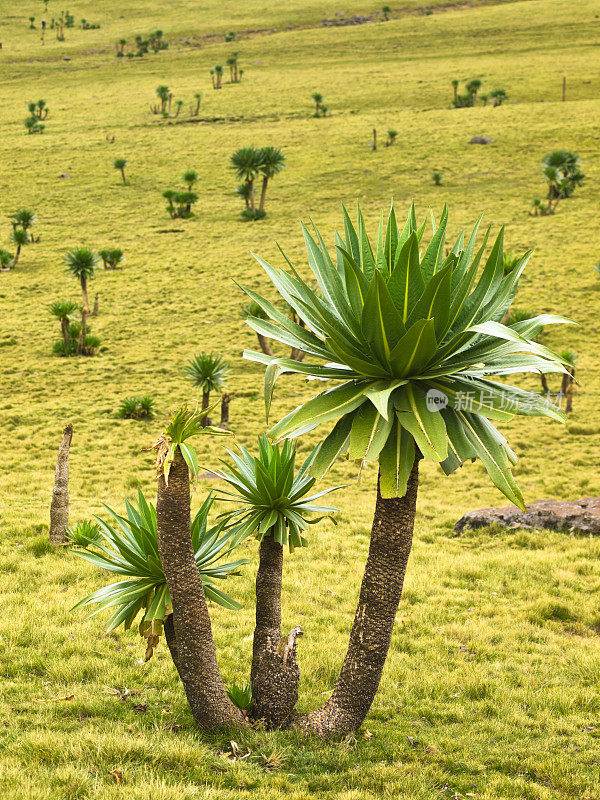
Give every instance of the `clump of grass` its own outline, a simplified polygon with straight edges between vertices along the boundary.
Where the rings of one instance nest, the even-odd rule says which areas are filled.
[[[98,524],[90,520],[84,520],[77,523],[74,527],[70,526],[67,530],[67,536],[70,544],[77,547],[87,548],[91,545],[98,544],[102,539],[102,535]]]
[[[135,420],[151,419],[155,416],[156,406],[154,398],[150,395],[145,395],[140,397],[134,396],[129,397],[123,400],[116,414],[116,416],[122,419],[137,419]]]

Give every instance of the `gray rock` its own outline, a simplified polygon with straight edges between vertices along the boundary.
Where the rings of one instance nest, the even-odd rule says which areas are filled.
[[[73,177],[70,174],[66,173],[62,173],[57,176],[61,179],[65,179]]]
[[[508,529],[522,528],[531,529],[546,529],[569,532],[585,533],[591,535],[600,535],[600,497],[570,501],[559,501],[552,499],[540,501],[527,506],[527,512],[522,511],[515,506],[499,508],[485,508],[466,513],[454,526],[455,531],[460,532],[466,527],[476,529],[496,523]]]
[[[480,135],[478,135],[471,138],[470,144],[484,144],[482,145],[490,144],[492,141],[491,137]]]

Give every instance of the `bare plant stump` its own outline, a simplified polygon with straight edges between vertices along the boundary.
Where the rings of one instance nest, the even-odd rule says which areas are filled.
[[[49,541],[55,544],[64,544],[68,541],[67,530],[69,518],[69,493],[68,489],[69,477],[68,458],[73,432],[73,426],[70,422],[64,429],[63,436],[59,449],[55,472],[55,480],[51,503]]]

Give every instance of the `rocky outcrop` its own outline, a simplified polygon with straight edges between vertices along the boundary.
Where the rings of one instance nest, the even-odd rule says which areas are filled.
[[[485,508],[466,513],[454,526],[455,531],[460,532],[467,527],[475,529],[487,526],[495,523],[507,528],[549,529],[560,531],[582,533],[592,535],[600,535],[600,497],[570,501],[559,501],[551,499],[537,502],[527,506],[526,513],[515,506],[499,508]]]
[[[470,144],[479,144],[486,145],[491,143],[492,141],[491,137],[480,135],[476,135],[471,138]]]

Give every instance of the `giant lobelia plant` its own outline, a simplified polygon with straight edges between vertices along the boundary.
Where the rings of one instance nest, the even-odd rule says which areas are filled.
[[[361,210],[355,227],[344,208],[344,236],[335,233],[335,254],[332,259],[319,232],[303,229],[309,265],[319,289],[312,289],[286,257],[289,270],[278,269],[256,256],[282,298],[291,306],[305,327],[299,326],[258,293],[244,289],[269,318],[251,317],[246,322],[258,333],[307,353],[308,363],[247,351],[244,357],[265,364],[265,403],[268,417],[275,383],[282,373],[295,373],[334,383],[278,421],[268,433],[276,439],[300,436],[322,425],[331,425],[309,469],[313,476],[320,479],[342,454],[361,465],[366,461],[379,461],[379,476],[369,552],[347,653],[333,693],[323,706],[297,722],[301,727],[322,735],[351,732],[360,726],[374,699],[388,651],[412,541],[420,459],[433,460],[449,475],[468,460],[480,459],[494,484],[520,508],[525,504],[511,472],[517,457],[493,423],[510,420],[516,413],[563,419],[563,415],[542,396],[496,381],[497,377],[524,372],[565,372],[562,359],[533,339],[545,325],[569,321],[547,313],[506,326],[501,322],[532,252],[525,253],[507,276],[503,272],[503,229],[499,232],[486,257],[489,229],[476,250],[479,219],[467,241],[462,234],[445,256],[447,211],[445,207],[438,226],[432,214],[433,234],[426,248],[422,242],[426,223],[418,225],[413,205],[403,228],[398,227],[393,205],[385,226],[382,214],[375,246],[370,243]]]

